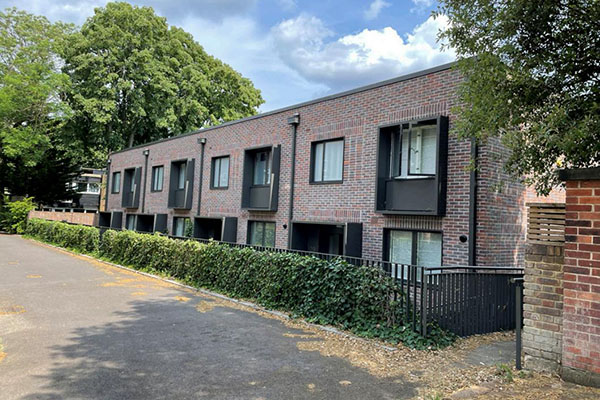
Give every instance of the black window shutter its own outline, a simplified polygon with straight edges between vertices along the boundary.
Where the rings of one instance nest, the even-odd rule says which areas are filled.
[[[134,189],[132,205],[133,208],[137,208],[139,207],[139,203],[141,187],[141,172],[142,168],[140,167],[136,167],[134,175]]]
[[[271,184],[271,198],[269,210],[273,211],[277,211],[278,205],[279,184],[280,166],[281,148],[281,144],[273,148],[272,161],[271,171],[272,175]]]
[[[346,228],[345,248],[344,255],[358,258],[362,257],[362,232],[363,230],[362,223],[347,223]]]
[[[184,209],[191,209],[192,207],[193,193],[194,181],[195,159],[192,158],[187,160],[186,167],[187,167],[186,174],[186,178],[185,191],[186,189],[185,198],[185,204]]]

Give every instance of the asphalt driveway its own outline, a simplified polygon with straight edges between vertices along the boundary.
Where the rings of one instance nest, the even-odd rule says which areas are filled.
[[[302,330],[290,328],[278,320],[264,317],[256,313],[225,306],[213,298],[151,278],[69,254],[14,236],[0,235],[0,399],[304,399],[395,399],[410,398],[416,394],[414,385],[398,379],[378,378],[340,358],[322,356],[319,352],[301,350],[297,343],[319,339]]]

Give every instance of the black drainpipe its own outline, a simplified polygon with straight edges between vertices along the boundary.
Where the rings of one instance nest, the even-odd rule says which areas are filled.
[[[111,159],[107,159],[106,178],[105,199],[105,207],[104,211],[106,212],[110,211],[108,209],[108,199],[110,192],[111,194],[110,179],[110,171]]]
[[[288,248],[291,249],[292,245],[292,229],[293,211],[294,195],[295,173],[296,140],[297,136],[297,128],[300,122],[300,118],[298,112],[292,116],[288,118],[288,124],[291,125],[292,133],[291,163],[290,184],[289,208],[288,213]]]
[[[477,229],[477,170],[478,166],[477,161],[478,153],[477,138],[471,138],[471,158],[472,162],[470,174],[470,185],[469,208],[469,232],[468,255],[468,263],[471,267],[477,265],[476,251],[477,245],[476,239]]]
[[[202,191],[203,177],[204,157],[206,141],[206,138],[199,138],[197,142],[201,144],[200,167],[199,175],[199,181],[198,202],[197,215],[200,216],[201,210],[201,199]]]
[[[142,194],[142,208],[141,212],[144,213],[145,209],[145,201],[147,181],[148,167],[149,149],[144,149],[143,153],[145,157],[144,176],[144,180]]]

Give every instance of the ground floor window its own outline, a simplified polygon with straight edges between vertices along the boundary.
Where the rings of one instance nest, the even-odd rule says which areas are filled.
[[[404,231],[403,230],[388,230],[389,257],[389,261],[402,264],[423,266],[430,267],[440,267],[442,264],[442,234],[438,232]]]
[[[127,215],[126,218],[126,229],[129,230],[135,230],[136,228],[136,215]]]
[[[275,222],[253,221],[249,221],[249,228],[248,243],[252,245],[268,247],[275,247]]]
[[[191,222],[189,218],[185,217],[175,217],[173,221],[173,235],[180,237],[191,237],[193,232],[191,231],[193,230]]]

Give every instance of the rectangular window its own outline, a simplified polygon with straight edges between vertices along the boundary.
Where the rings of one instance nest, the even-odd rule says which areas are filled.
[[[403,124],[397,127],[391,132],[390,143],[390,177],[425,176],[436,175],[437,141],[437,126],[436,122],[431,120],[422,122],[408,123]]]
[[[409,160],[410,158],[409,171],[409,175],[435,175],[436,171],[436,151],[437,129],[437,125],[426,125],[416,124],[411,127],[410,134],[410,139]]]
[[[187,163],[185,161],[176,164],[177,168],[178,168],[177,173],[176,188],[179,189],[184,189],[185,187],[186,175],[186,167]]]
[[[90,193],[96,194],[100,193],[100,184],[98,183],[88,183],[88,187],[87,192]]]
[[[413,265],[429,267],[440,267],[442,264],[442,234],[435,232],[405,231],[398,230],[389,230],[389,261],[395,263],[407,265]],[[408,268],[404,268],[404,276],[406,277]],[[400,270],[397,275],[400,276]]]
[[[127,215],[126,218],[126,229],[129,230],[135,230],[136,228],[136,215]]]
[[[120,192],[121,180],[121,172],[114,172],[112,178],[112,193],[118,193]]]
[[[173,225],[173,235],[180,237],[192,237],[192,227],[190,219],[185,217],[175,217]]]
[[[313,143],[312,150],[312,158],[313,162],[312,171],[312,182],[340,182],[343,178],[343,163],[344,143],[344,139],[335,139],[335,140]]]
[[[275,247],[275,222],[251,221],[249,223],[249,244],[258,246],[269,247]]]
[[[269,185],[271,176],[271,169],[270,150],[264,150],[266,151],[261,151],[254,154],[253,167],[253,177],[252,184],[256,186],[261,185]]]
[[[213,158],[212,163],[212,171],[211,188],[228,188],[229,168],[229,156]]]
[[[162,166],[156,166],[152,168],[152,182],[151,191],[157,192],[158,191],[162,191],[163,187],[164,173],[164,167]]]

